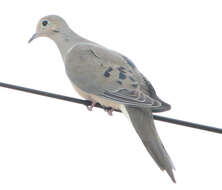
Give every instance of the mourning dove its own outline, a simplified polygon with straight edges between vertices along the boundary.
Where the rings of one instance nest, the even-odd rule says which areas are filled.
[[[113,108],[109,111],[110,115],[113,109],[120,109],[128,118],[131,122],[147,150],[150,154],[161,170],[166,170],[174,183],[175,180],[173,172],[174,166],[169,156],[164,147],[156,130],[152,114],[152,111],[158,112],[165,111],[170,109],[170,105],[162,101],[157,95],[152,85],[135,66],[132,61],[123,55],[84,38],[72,31],[67,24],[61,17],[55,15],[51,15],[41,18],[39,22],[38,21],[36,32],[29,41],[30,42],[36,38],[41,37],[47,37],[53,40],[59,49],[65,65],[66,73],[76,91],[83,97],[88,100],[92,101],[92,105],[89,108],[90,111],[97,102],[105,107],[109,107]]]

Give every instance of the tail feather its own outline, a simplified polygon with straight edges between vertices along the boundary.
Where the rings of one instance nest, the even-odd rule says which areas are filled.
[[[132,123],[136,131],[140,137],[143,143],[147,150],[150,154],[161,170],[166,170],[166,171],[171,178],[174,183],[176,183],[176,181],[172,170],[175,169],[173,163],[165,149],[155,128],[151,109],[139,108],[135,107],[123,106],[122,108],[122,112],[125,113]]]

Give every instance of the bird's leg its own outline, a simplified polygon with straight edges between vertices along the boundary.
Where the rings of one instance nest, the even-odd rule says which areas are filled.
[[[108,115],[112,116],[113,114],[112,113],[114,110],[114,108],[110,107],[104,107],[104,109],[108,114]]]
[[[113,114],[114,108],[109,109],[107,111],[108,115],[112,116]]]
[[[91,98],[88,99],[92,102],[91,105],[87,106],[87,109],[90,111],[92,111],[94,106],[95,106],[97,102]]]

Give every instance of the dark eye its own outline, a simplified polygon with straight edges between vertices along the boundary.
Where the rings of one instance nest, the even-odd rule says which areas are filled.
[[[49,25],[48,24],[48,22],[49,21],[46,20],[42,21],[42,25],[45,26]]]

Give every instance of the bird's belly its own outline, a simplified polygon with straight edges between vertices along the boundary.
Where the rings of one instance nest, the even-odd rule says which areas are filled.
[[[102,98],[98,96],[90,94],[80,89],[73,84],[74,89],[76,90],[79,95],[86,99],[91,101],[92,100],[99,103],[100,104],[106,107],[111,107],[115,109],[120,109],[120,105],[112,101],[105,99]]]

